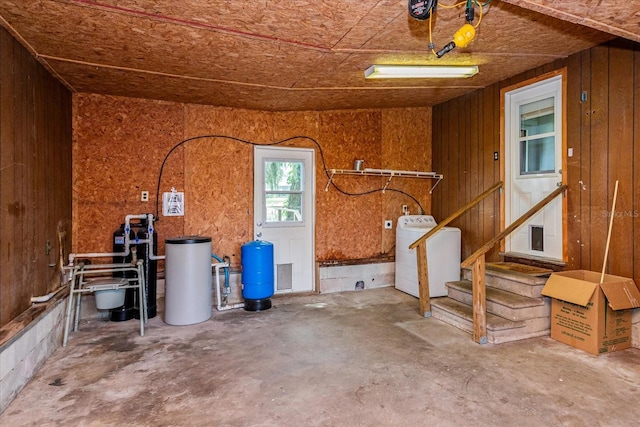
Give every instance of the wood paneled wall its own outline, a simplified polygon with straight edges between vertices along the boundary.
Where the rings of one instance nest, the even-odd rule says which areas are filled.
[[[619,186],[607,272],[633,278],[640,285],[640,44],[622,40],[617,40],[606,45],[599,46],[570,57],[567,63],[569,75],[568,80],[569,100],[580,100],[581,91],[587,94],[586,102],[569,102],[568,147],[574,148],[574,157],[569,158],[568,173],[571,195],[576,196],[568,199],[570,208],[569,219],[569,265],[597,271],[602,269],[610,211],[614,192],[615,181],[619,180]]]
[[[573,156],[568,158],[568,269],[585,269],[600,271],[602,267],[609,215],[615,181],[619,180],[619,191],[607,272],[633,278],[640,284],[640,45],[625,40],[616,40],[585,51],[440,105],[433,107],[433,168],[445,174],[445,179],[433,196],[433,210],[437,219],[441,220],[500,179],[499,161],[493,161],[493,153],[499,151],[500,89],[562,67],[567,67],[567,147],[573,149]],[[454,225],[463,229],[463,257],[468,256],[499,231],[499,203],[496,195],[465,215]],[[490,255],[490,259],[498,260],[498,247]],[[587,99],[581,101],[583,91]]]
[[[322,147],[327,168],[352,169],[354,159],[364,159],[367,167],[431,171],[431,108],[312,112],[267,112],[94,95],[78,94],[74,101],[74,251],[111,251],[111,232],[118,226],[125,214],[155,211],[156,181],[163,158],[174,145],[185,139],[205,135],[226,135],[259,143],[269,143],[298,135],[315,138]],[[157,225],[160,240],[182,234],[198,234],[212,237],[213,251],[219,255],[230,255],[235,266],[240,264],[240,245],[253,239],[253,147],[228,139],[216,137],[198,139],[184,144],[167,159],[159,192],[169,191],[172,187],[185,192],[185,218],[162,218]],[[383,220],[400,217],[402,204],[408,205],[412,213],[418,213],[417,204],[407,196],[389,191],[354,197],[345,196],[331,187],[325,192],[327,179],[317,147],[309,140],[299,139],[286,144],[295,147],[316,148],[316,259],[320,261],[371,258],[395,254],[395,230],[383,230]],[[401,178],[394,178],[389,186],[413,194],[426,210],[430,209],[429,189],[432,181]],[[336,176],[335,181],[348,192],[362,192],[383,188],[387,178]],[[152,202],[140,202],[141,190],[149,190]]]
[[[38,63],[4,28],[0,28],[0,207],[2,211],[0,226],[0,327],[30,307],[30,297],[47,294],[60,284],[56,269],[49,266],[58,260],[58,228],[67,233],[63,243],[65,253],[69,253],[71,238],[71,94]]]

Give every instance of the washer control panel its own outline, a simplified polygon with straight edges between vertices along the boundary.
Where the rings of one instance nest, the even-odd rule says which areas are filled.
[[[398,218],[397,225],[400,228],[431,228],[437,225],[437,223],[432,215],[405,215]]]

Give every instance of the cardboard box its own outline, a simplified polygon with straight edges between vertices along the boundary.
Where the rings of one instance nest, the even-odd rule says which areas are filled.
[[[552,273],[541,293],[552,298],[551,315],[551,338],[596,355],[625,349],[631,347],[632,321],[632,308],[640,307],[640,292],[632,279],[605,274],[602,285],[600,282],[600,273],[583,270]]]

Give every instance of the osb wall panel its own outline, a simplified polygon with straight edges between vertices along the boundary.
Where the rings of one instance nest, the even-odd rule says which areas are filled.
[[[377,257],[385,251],[381,240],[383,218],[381,204],[383,196],[378,190],[385,184],[381,178],[339,176],[333,177],[336,184],[347,193],[356,194],[375,190],[370,194],[359,196],[344,194],[332,187],[325,191],[328,180],[324,168],[352,169],[355,158],[364,159],[366,166],[380,168],[385,167],[381,155],[381,112],[366,111],[317,113],[307,112],[273,113],[189,105],[186,109],[186,137],[193,137],[203,135],[227,135],[262,144],[270,143],[296,136],[311,137],[319,143],[324,155],[325,165],[317,147],[311,139],[297,138],[283,145],[297,147],[314,148],[316,152],[316,257],[319,261]],[[212,235],[215,251],[230,256],[238,264],[240,245],[253,239],[253,146],[226,138],[214,137],[193,141],[186,148],[186,169],[185,192],[195,195],[188,199],[188,214],[185,220],[185,232]]]
[[[380,110],[317,112],[269,112],[179,104],[95,95],[77,95],[76,100],[75,152],[79,158],[74,166],[76,206],[75,225],[77,232],[75,251],[109,251],[111,246],[111,235],[126,212],[147,212],[153,205],[139,202],[140,190],[149,190],[154,201],[157,172],[164,157],[176,143],[191,138],[170,155],[165,166],[160,192],[169,191],[172,186],[185,193],[185,219],[161,219],[157,226],[161,242],[175,235],[192,234],[212,236],[212,250],[219,255],[229,255],[234,265],[240,265],[240,245],[253,239],[253,146],[224,136],[265,144],[297,136],[308,137],[293,139],[283,145],[295,147],[316,149],[316,257],[317,261],[371,258],[394,252],[395,230],[383,230],[383,219],[398,219],[401,204],[408,204],[414,213],[418,208],[408,197],[389,192],[381,193],[387,178],[373,177],[334,176],[334,181],[347,195],[331,186],[325,191],[328,180],[324,168],[351,169],[355,159],[364,159],[366,167],[430,170],[428,127],[429,109],[414,109],[403,115],[403,110],[395,110],[385,117]],[[429,210],[428,181],[394,179],[391,186],[413,194]],[[143,145],[136,151],[146,156],[141,164],[140,155],[123,154],[129,147],[137,144]],[[94,233],[95,221],[108,223],[107,233]],[[422,120],[419,125],[407,128],[418,117]],[[326,164],[313,140],[321,146]],[[402,152],[416,151],[402,160]]]
[[[381,253],[381,204],[382,196],[380,191],[361,196],[348,196],[331,187],[325,193],[323,185],[318,192],[317,203],[317,224],[316,228],[317,244],[317,257],[319,261],[375,257]],[[365,167],[382,167],[381,146],[381,118],[379,112],[367,111],[338,111],[319,114],[319,140],[323,146],[327,169],[353,169],[354,159],[363,159]],[[335,176],[334,181],[341,190],[350,194],[358,194],[381,188],[381,179],[377,177],[343,176]]]
[[[165,156],[184,136],[184,112],[181,104],[97,95],[78,94],[74,96],[73,183],[73,249],[74,253],[99,252],[112,252],[112,234],[124,220],[127,214],[156,213],[156,191],[160,169]],[[178,148],[166,161],[159,193],[184,187],[184,148]],[[181,217],[167,218],[160,215],[160,221],[155,225],[159,235],[159,254],[164,252],[164,236],[183,234],[183,221]],[[141,191],[149,191],[150,202],[141,202]],[[162,210],[161,193],[158,209]]]
[[[214,253],[230,256],[234,265],[240,265],[240,246],[253,239],[253,145],[223,137],[227,136],[257,143],[267,143],[272,141],[272,116],[268,113],[246,110],[239,110],[191,105],[187,105],[185,135],[189,138],[205,135],[218,135],[218,137],[199,139],[189,143],[185,148],[185,193],[187,200],[187,214],[185,218],[185,229],[187,233],[210,236]]]
[[[60,286],[59,270],[49,266],[57,263],[59,256],[58,230],[63,233],[62,246],[65,254],[70,251],[71,197],[71,94],[56,80],[4,29],[0,27],[0,204],[2,211],[0,218],[0,326],[5,325],[30,307],[31,297],[44,295]]]
[[[633,278],[640,285],[640,196],[638,192],[640,140],[640,44],[622,40],[616,40],[571,56],[565,61],[557,61],[483,90],[434,107],[433,132],[434,168],[456,178],[443,181],[444,188],[434,194],[433,207],[438,216],[444,217],[499,179],[497,163],[492,160],[493,151],[499,151],[500,88],[567,66],[567,147],[573,149],[573,156],[567,159],[568,249],[568,269],[583,269],[598,271],[602,269],[615,182],[619,180],[619,190],[607,268],[608,273]],[[470,213],[455,224],[463,229],[463,256],[468,255],[498,232],[499,211],[496,204],[480,206],[478,219],[472,219]],[[587,101],[581,101],[583,91],[587,97]],[[497,252],[493,251],[491,259],[497,259]],[[469,111],[461,116],[460,111]]]
[[[431,108],[416,108],[414,109],[391,109],[382,111],[382,146],[383,168],[388,169],[432,172],[431,128],[432,116]],[[383,197],[382,211],[384,219],[389,219],[393,221],[393,230],[383,230],[382,253],[395,253],[395,229],[398,217],[402,215],[402,205],[407,205],[410,214],[418,214],[422,213],[417,203],[406,195],[388,190]],[[390,184],[390,188],[394,188],[409,194],[417,199],[425,214],[431,214],[431,197],[428,190],[437,182],[429,179],[403,178],[393,178]]]

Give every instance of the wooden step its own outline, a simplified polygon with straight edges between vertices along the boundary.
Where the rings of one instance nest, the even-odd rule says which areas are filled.
[[[520,295],[533,298],[538,298],[542,297],[541,292],[548,278],[547,276],[536,276],[492,267],[490,263],[487,263],[485,271],[486,281],[487,286],[489,286]],[[472,276],[470,268],[463,268],[463,279],[472,280]]]
[[[511,262],[527,266],[538,267],[551,270],[552,271],[563,271],[566,267],[566,263],[559,260],[525,254],[510,252],[500,252],[499,255],[502,256],[505,262]]]
[[[540,336],[548,335],[550,328],[550,322],[548,317],[539,318],[515,322],[487,312],[486,318],[487,320],[487,342],[496,344],[525,339]],[[469,333],[473,333],[473,316],[471,306],[462,303],[447,297],[431,299],[432,316],[437,319],[456,327]]]
[[[542,317],[550,317],[550,300],[546,297],[533,298],[520,295],[499,289],[487,286],[486,293],[487,312],[491,313],[512,321],[519,321]],[[465,304],[472,305],[472,284],[469,280],[459,281],[447,282],[448,294],[449,297]]]

